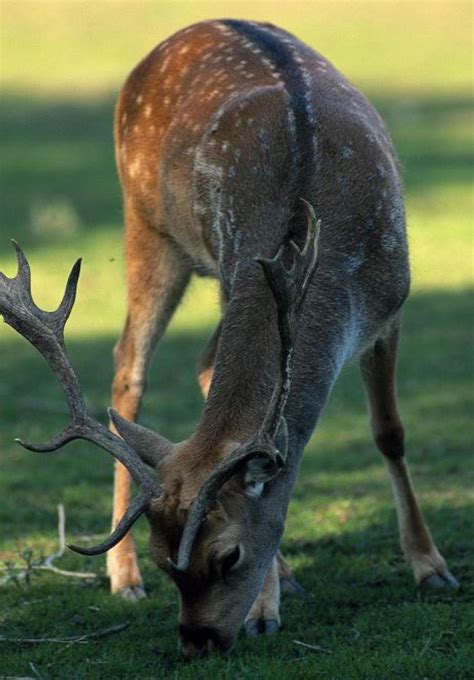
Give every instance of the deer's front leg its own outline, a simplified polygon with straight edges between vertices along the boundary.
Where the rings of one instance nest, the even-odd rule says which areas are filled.
[[[127,420],[135,420],[138,414],[145,385],[148,366],[155,346],[165,330],[169,320],[180,299],[189,279],[189,272],[172,245],[144,220],[138,212],[128,203],[126,211],[126,257],[128,300],[128,312],[126,324],[120,339],[115,348],[115,376],[112,391],[112,406]],[[145,596],[137,560],[134,540],[130,532],[107,555],[107,567],[112,593],[118,593],[127,600],[135,600]],[[123,465],[115,463],[113,527],[117,524],[129,504],[131,492],[131,477]]]
[[[246,618],[245,623],[245,630],[249,636],[256,636],[262,634],[271,634],[277,632],[280,627],[279,604],[280,606],[280,588],[278,564],[277,557],[275,557],[263,584],[262,588]]]

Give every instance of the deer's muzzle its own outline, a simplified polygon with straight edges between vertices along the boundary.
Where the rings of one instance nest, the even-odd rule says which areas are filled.
[[[212,627],[202,627],[179,624],[179,630],[182,653],[186,659],[191,659],[204,656],[210,653],[217,652],[224,654],[228,653],[233,646],[235,639],[231,636]]]

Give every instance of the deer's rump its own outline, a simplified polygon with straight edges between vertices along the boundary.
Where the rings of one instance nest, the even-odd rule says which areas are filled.
[[[117,161],[125,190],[154,227],[167,234],[198,271],[219,277],[229,295],[240,263],[250,260],[255,250],[268,257],[288,232],[297,242],[304,230],[304,212],[300,197],[309,201],[322,219],[321,261],[341,269],[349,276],[371,277],[365,265],[368,256],[386,261],[387,281],[374,280],[374,285],[388,284],[391,270],[407,269],[403,207],[396,157],[381,120],[367,100],[326,59],[290,34],[269,24],[228,20],[199,23],[177,33],[150,53],[131,74],[124,87],[116,110]]]

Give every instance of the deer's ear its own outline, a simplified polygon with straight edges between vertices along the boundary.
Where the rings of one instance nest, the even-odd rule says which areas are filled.
[[[173,450],[173,444],[165,438],[149,429],[131,421],[129,421],[120,416],[114,409],[110,408],[108,410],[110,420],[119,434],[138,454],[145,463],[153,468],[157,468],[164,458],[168,456]]]
[[[270,457],[266,454],[257,455],[248,461],[245,467],[244,476],[244,484],[246,493],[252,496],[260,496],[263,490],[265,483],[277,475],[280,471],[286,459],[288,450],[288,430],[286,420],[282,418],[275,440],[276,445],[280,454],[276,457]]]
[[[263,491],[265,483],[274,477],[280,472],[281,466],[276,464],[275,460],[271,458],[266,454],[262,453],[261,455],[257,455],[248,461],[245,467],[243,477],[243,482],[245,493],[254,497],[259,497]]]

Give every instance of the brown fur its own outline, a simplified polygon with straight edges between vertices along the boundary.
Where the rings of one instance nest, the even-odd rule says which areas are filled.
[[[403,431],[397,409],[394,382],[396,339],[394,320],[408,292],[409,276],[400,183],[395,153],[379,117],[361,94],[321,56],[285,32],[270,25],[218,21],[198,24],[177,34],[151,52],[131,73],[120,94],[115,117],[116,158],[124,195],[128,297],[128,318],[115,352],[114,407],[130,421],[137,417],[151,355],[184,291],[193,270],[219,278],[225,306],[223,319],[206,349],[198,369],[200,386],[207,399],[196,433],[165,456],[157,468],[164,495],[149,508],[152,558],[174,579],[181,595],[180,627],[184,652],[190,657],[212,649],[229,650],[245,617],[279,621],[279,576],[288,579],[292,575],[280,554],[275,558],[299,458],[345,360],[365,348],[361,365],[368,393],[375,441],[387,460],[395,493],[402,543],[418,580],[445,568],[422,519],[403,460]],[[305,302],[294,354],[292,384],[287,410],[291,453],[284,468],[258,501],[241,473],[227,483],[199,533],[186,574],[177,573],[166,559],[175,560],[187,513],[200,488],[217,464],[260,427],[277,373],[279,340],[273,298],[254,256],[272,257],[284,240],[300,238],[300,196],[311,201],[322,220],[321,263]],[[128,536],[109,553],[109,573],[114,593],[141,585],[132,539]],[[129,475],[118,465],[114,498],[114,523],[122,512],[129,495]],[[222,573],[226,558],[239,546],[244,569]],[[227,238],[225,229],[235,224],[240,240]],[[310,156],[316,138],[315,157]]]

